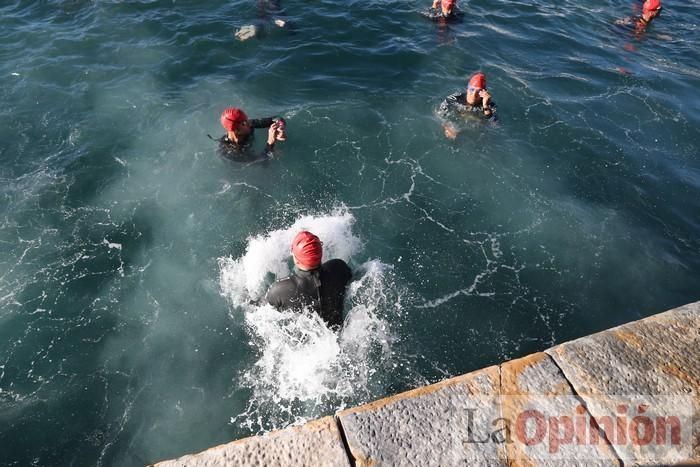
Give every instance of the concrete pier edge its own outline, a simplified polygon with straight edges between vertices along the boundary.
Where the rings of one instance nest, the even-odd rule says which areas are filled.
[[[187,466],[287,466],[294,465],[327,466],[432,465],[700,465],[700,301],[555,346],[540,352],[384,398],[297,426],[231,442],[194,454],[155,464],[160,467]],[[566,443],[557,447],[556,455],[551,455],[551,446],[528,446],[518,443],[473,441],[475,424],[504,419],[511,420],[535,402],[553,413],[569,413],[574,410],[582,417],[599,420],[620,409],[620,400],[629,400],[631,404],[652,399],[674,413],[688,414],[688,446],[678,452],[656,451],[616,441],[614,430],[600,430],[602,438],[596,445]],[[640,402],[636,415],[650,404]],[[498,431],[493,431],[492,438],[500,441]]]

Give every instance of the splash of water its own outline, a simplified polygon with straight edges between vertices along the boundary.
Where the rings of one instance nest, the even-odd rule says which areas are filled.
[[[339,258],[348,262],[353,254],[357,253],[361,247],[361,241],[352,234],[351,228],[355,221],[354,217],[346,211],[339,211],[327,216],[303,216],[288,228],[274,231],[248,238],[248,243],[245,254],[240,258],[236,259],[229,257],[219,259],[221,289],[224,296],[229,299],[234,307],[240,307],[261,299],[271,282],[270,277],[283,278],[291,273],[291,259],[290,246],[293,238],[300,230],[310,230],[323,240],[324,259]]]
[[[241,314],[256,355],[255,363],[241,374],[234,389],[250,391],[247,409],[230,420],[254,432],[260,432],[307,420],[380,395],[383,385],[382,374],[395,365],[392,347],[397,338],[391,328],[392,315],[402,314],[403,306],[396,288],[391,267],[375,259],[355,266],[354,280],[348,288],[345,306],[346,314],[344,326],[337,334],[329,329],[318,315],[312,312],[279,311],[266,304],[258,304],[270,282],[270,277],[281,278],[290,273],[289,245],[295,233],[304,228],[316,233],[324,241],[324,259],[340,258],[349,262],[361,252],[362,242],[352,234],[353,216],[347,212],[339,212],[326,216],[305,216],[286,229],[273,231],[249,238],[245,254],[241,258],[220,258],[220,282],[222,293],[231,303],[231,319],[240,321]]]

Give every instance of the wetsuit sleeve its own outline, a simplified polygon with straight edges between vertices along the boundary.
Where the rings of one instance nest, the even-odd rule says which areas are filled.
[[[484,116],[485,119],[491,122],[496,122],[498,121],[497,110],[497,106],[495,102],[491,100],[489,108],[491,109],[491,113],[488,117]]]
[[[277,117],[267,117],[269,118],[253,119],[249,120],[252,128],[269,128],[274,122],[275,118],[279,118]]]
[[[466,100],[466,95],[464,94],[455,93],[446,97],[441,104],[438,110],[438,114],[441,118],[446,119],[454,117],[457,113],[462,112],[468,111],[468,107],[462,103]]]
[[[265,297],[266,302],[278,309],[288,308],[290,304],[290,298],[295,295],[296,289],[295,285],[290,278],[285,278],[271,285]]]
[[[440,15],[437,9],[431,8],[421,11],[421,14],[425,17],[429,19],[434,21],[438,19]]]
[[[344,261],[340,260],[342,263],[341,270],[343,271],[343,275],[345,280],[345,284],[349,283],[351,281],[352,277],[352,272],[349,266]]]
[[[325,263],[324,262],[324,267],[332,272],[333,276],[338,279],[338,282],[346,285],[351,281],[352,277],[352,272],[350,268],[344,260],[338,259],[332,259]]]
[[[251,119],[250,123],[253,128],[268,128],[274,123],[275,119],[279,118],[281,117],[270,117],[266,118],[256,119]],[[270,144],[266,142],[266,145],[264,149],[262,154],[265,158],[269,158],[273,156],[274,152],[274,143]]]

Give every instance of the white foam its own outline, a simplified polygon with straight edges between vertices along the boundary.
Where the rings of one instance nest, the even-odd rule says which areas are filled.
[[[118,243],[113,243],[104,238],[102,243],[108,247],[109,249],[113,249],[122,250],[122,244]]]
[[[395,291],[391,267],[376,260],[371,260],[357,266],[351,261],[361,253],[362,243],[352,232],[354,218],[349,212],[341,211],[325,216],[304,216],[287,228],[250,237],[244,255],[239,258],[223,258],[219,259],[221,292],[231,303],[231,318],[235,321],[243,320],[256,354],[256,362],[236,378],[233,390],[246,389],[251,393],[246,411],[232,418],[232,422],[245,426],[253,432],[260,432],[307,420],[367,397],[377,396],[373,392],[381,369],[392,366],[392,344],[395,340],[390,327],[390,315],[401,313],[400,295]],[[289,245],[294,235],[302,229],[307,229],[318,235],[324,243],[324,260],[340,258],[350,263],[356,279],[348,287],[345,308],[347,312],[344,325],[338,334],[332,332],[317,315],[311,312],[279,311],[268,305],[251,303],[262,299],[273,274],[277,279],[289,275],[291,266]]]
[[[244,256],[236,259],[229,257],[219,259],[221,289],[223,295],[229,299],[234,306],[241,306],[262,298],[270,282],[268,273],[273,275],[278,279],[289,275],[292,267],[290,245],[294,236],[301,230],[309,230],[321,238],[323,243],[324,261],[334,258],[339,258],[349,262],[352,255],[360,249],[361,241],[352,234],[351,228],[355,221],[353,216],[345,211],[339,211],[328,216],[303,216],[288,228],[274,231],[248,238],[248,244]]]

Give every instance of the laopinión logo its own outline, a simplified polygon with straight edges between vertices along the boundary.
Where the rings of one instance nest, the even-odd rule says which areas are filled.
[[[637,462],[657,464],[677,463],[692,460],[694,402],[691,396],[608,396],[503,396],[486,399],[478,398],[466,411],[467,435],[463,442],[465,449],[474,449],[478,444],[491,443],[504,445],[508,459],[526,458],[536,460],[588,459],[592,460],[621,459],[625,462]],[[493,404],[495,400],[500,407],[500,416],[494,417]]]

